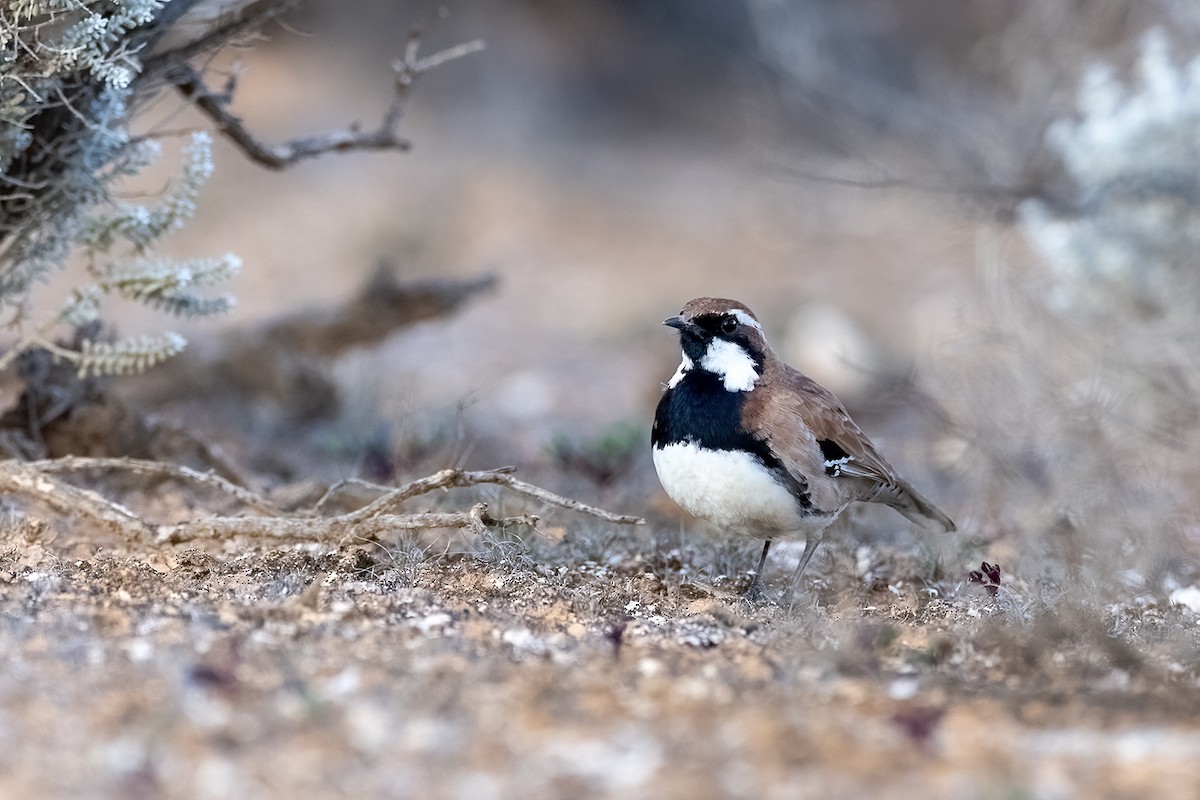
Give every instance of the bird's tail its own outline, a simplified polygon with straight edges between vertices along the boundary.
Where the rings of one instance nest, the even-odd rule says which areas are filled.
[[[913,522],[928,529],[949,533],[957,530],[955,523],[944,513],[908,484],[902,482],[897,486],[891,487],[893,491],[887,492],[881,500]]]

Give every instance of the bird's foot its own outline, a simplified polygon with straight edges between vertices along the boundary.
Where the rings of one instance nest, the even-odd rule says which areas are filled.
[[[759,607],[778,603],[777,598],[773,597],[766,589],[765,585],[758,574],[755,574],[751,582],[741,596],[742,600],[753,606]]]
[[[777,600],[778,606],[790,614],[816,609],[818,602],[815,594],[804,586],[800,580],[790,581],[781,592]]]

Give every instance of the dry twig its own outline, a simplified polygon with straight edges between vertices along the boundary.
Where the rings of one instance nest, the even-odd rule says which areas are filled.
[[[464,43],[424,58],[419,56],[419,37],[414,35],[409,41],[404,57],[392,63],[395,76],[393,96],[377,127],[370,131],[361,131],[356,122],[345,129],[314,136],[295,138],[281,145],[271,145],[262,141],[249,131],[243,120],[229,111],[234,86],[231,78],[220,95],[210,90],[196,70],[183,65],[173,72],[175,87],[205,115],[252,160],[270,169],[282,170],[302,160],[319,156],[329,152],[394,149],[404,151],[410,149],[410,143],[399,135],[398,129],[412,85],[420,75],[440,65],[483,49],[484,43],[479,40]]]
[[[435,490],[470,486],[487,483],[502,485],[517,493],[545,503],[592,516],[611,523],[629,525],[644,524],[644,519],[634,516],[617,514],[559,495],[537,486],[519,480],[512,476],[516,467],[502,467],[493,470],[477,471],[467,471],[456,469],[446,469],[427,477],[415,480],[395,489],[361,481],[353,482],[358,486],[368,486],[379,491],[383,495],[367,506],[354,513],[370,516],[394,507],[415,496]],[[317,504],[317,509],[327,502],[330,496],[341,484],[335,484]]]
[[[213,52],[222,45],[236,40],[265,27],[267,23],[277,20],[300,5],[305,0],[250,0],[244,7],[224,16],[220,22],[196,38],[174,48],[157,48],[143,60],[139,80],[155,81],[164,74],[169,74],[192,58],[204,54]],[[172,6],[176,13],[187,10],[193,3],[175,2]],[[169,26],[162,26],[158,34],[165,33]],[[179,20],[177,15],[171,21]]]
[[[61,458],[30,462],[26,466],[48,473],[76,472],[88,470],[109,471],[120,471],[130,474],[180,480],[200,484],[232,497],[247,506],[265,514],[276,515],[280,513],[279,509],[257,493],[237,485],[212,471],[201,472],[188,467],[167,462],[126,458],[92,458],[69,456]]]
[[[23,495],[40,501],[64,516],[84,517],[123,537],[134,539],[153,536],[156,527],[148,524],[132,511],[89,490],[79,488],[53,477],[34,465],[10,460],[0,462],[0,494]]]
[[[227,539],[240,536],[311,541],[327,541],[347,538],[376,539],[390,531],[422,529],[459,528],[482,534],[492,527],[537,526],[538,516],[524,515],[497,518],[490,515],[486,503],[475,503],[468,512],[397,514],[393,510],[406,500],[436,490],[490,483],[501,485],[530,498],[620,524],[643,524],[642,518],[617,514],[558,495],[513,477],[511,467],[483,471],[445,470],[395,488],[366,484],[383,495],[362,508],[335,516],[320,516],[320,510],[343,483],[330,488],[310,513],[295,515],[284,514],[264,498],[217,475],[167,463],[125,458],[67,458],[24,463],[13,461],[0,461],[0,491],[40,500],[62,515],[86,517],[125,537],[169,545],[201,539]],[[133,476],[183,480],[209,487],[233,498],[263,514],[251,516],[217,516],[173,524],[150,523],[123,506],[56,478],[55,473],[88,471],[116,471]]]
[[[353,538],[357,540],[376,540],[390,531],[450,528],[466,529],[478,534],[486,534],[490,527],[505,528],[519,526],[535,527],[539,519],[535,514],[496,518],[489,515],[486,503],[477,503],[467,512],[422,513],[414,514],[377,514],[360,518],[357,512],[330,517],[217,517],[158,527],[154,538],[157,543],[176,544],[203,539],[228,539],[241,536],[309,541],[327,541]]]

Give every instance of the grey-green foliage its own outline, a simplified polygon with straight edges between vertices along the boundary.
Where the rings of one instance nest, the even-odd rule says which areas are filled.
[[[1080,91],[1077,116],[1055,122],[1047,132],[1047,145],[1058,157],[1074,188],[1074,207],[1066,214],[1036,200],[1028,201],[1020,208],[1022,227],[1049,267],[1048,311],[1071,325],[1090,324],[1087,339],[1098,363],[1123,358],[1127,363],[1112,370],[1118,378],[1105,381],[1105,391],[1120,396],[1117,386],[1133,384],[1128,419],[1139,419],[1148,429],[1177,427],[1170,419],[1181,413],[1190,420],[1200,393],[1200,258],[1200,57],[1180,66],[1173,62],[1165,33],[1154,29],[1144,37],[1133,77],[1126,84],[1108,64],[1092,67]]]
[[[1113,549],[1105,558],[1091,552],[1094,563],[1137,571],[1164,560],[1163,551],[1196,515],[1195,489],[1200,473],[1194,454],[1200,446],[1200,262],[1200,58],[1181,65],[1172,60],[1165,35],[1155,30],[1144,38],[1136,67],[1127,79],[1106,64],[1093,67],[1081,87],[1076,114],[1053,123],[1047,133],[1047,148],[1058,157],[1073,192],[1065,203],[1026,202],[1021,209],[1021,227],[1041,257],[1045,270],[1037,275],[1038,300],[1027,310],[1005,300],[1014,318],[1008,332],[1026,346],[1003,353],[997,348],[975,373],[959,379],[976,381],[983,417],[975,440],[994,439],[1007,462],[1036,475],[1040,507],[1065,515],[1066,529],[1082,532],[1093,547],[1113,531],[1129,534],[1130,540],[1109,536]]]
[[[1144,37],[1134,79],[1127,86],[1111,66],[1099,63],[1089,71],[1079,94],[1077,117],[1057,121],[1047,132],[1047,145],[1058,156],[1075,189],[1074,210],[1066,215],[1035,199],[1020,208],[1023,228],[1055,274],[1057,303],[1077,311],[1130,303],[1157,312],[1182,302],[1198,303],[1196,257],[1200,246],[1200,57],[1182,66],[1173,64],[1166,35],[1156,28]]]
[[[154,87],[138,80],[142,50],[152,40],[168,5],[167,0],[15,0],[0,7],[0,324],[17,333],[18,343],[0,357],[0,369],[8,365],[23,348],[46,345],[58,324],[82,324],[95,318],[105,295],[119,295],[182,316],[226,311],[232,300],[194,292],[230,277],[239,267],[234,257],[180,261],[152,258],[152,251],[162,237],[191,218],[199,191],[212,172],[211,143],[205,134],[193,135],[184,169],[164,198],[152,206],[114,203],[112,191],[118,182],[144,168],[157,151],[153,145],[131,143],[128,131],[130,108]],[[95,343],[78,352],[53,348],[60,357],[72,360],[82,372],[123,372],[148,366],[183,347],[177,334],[101,346]],[[91,280],[74,289],[58,316],[36,324],[28,319],[28,300],[36,282],[64,265],[73,252],[84,254]]]

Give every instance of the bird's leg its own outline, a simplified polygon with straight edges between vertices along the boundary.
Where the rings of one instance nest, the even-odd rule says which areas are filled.
[[[772,539],[766,539],[756,568],[755,575],[757,579],[761,579],[761,577]]]
[[[766,601],[770,599],[766,592],[761,578],[767,556],[771,543],[771,539],[766,539],[752,580],[744,594],[744,598],[752,603],[758,604]]]
[[[823,531],[816,531],[806,536],[804,548],[799,562],[789,581],[788,588],[788,593],[793,595],[798,586],[800,578],[803,572],[823,539]]]

